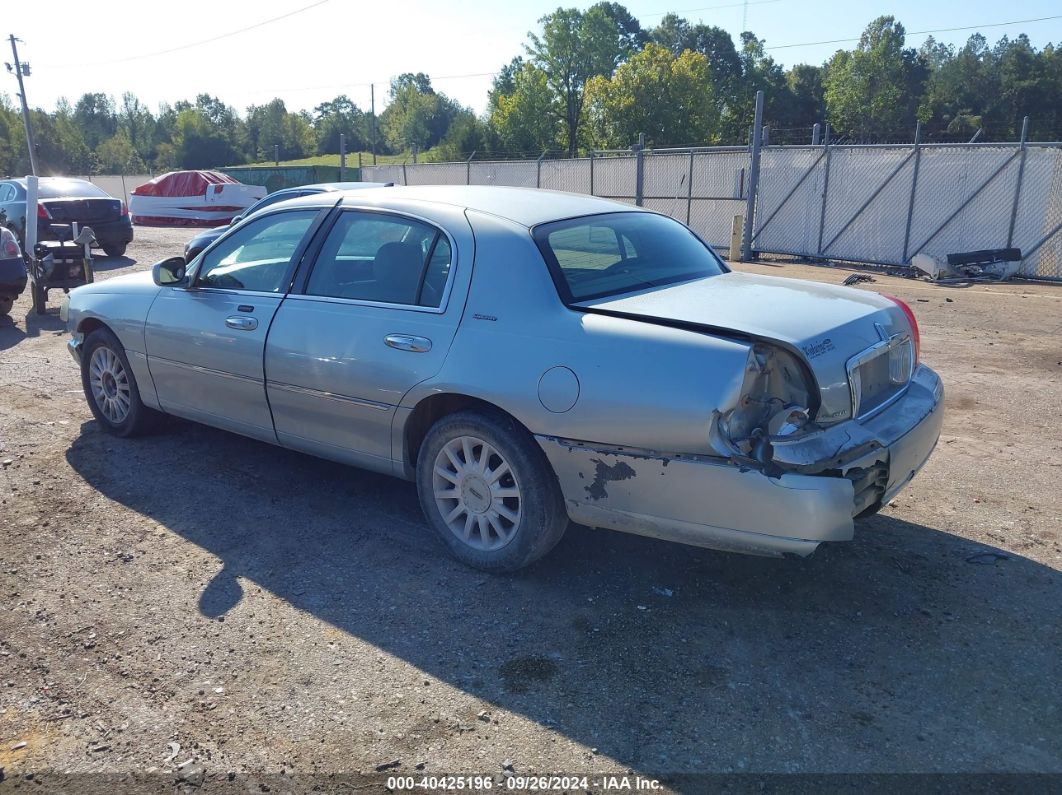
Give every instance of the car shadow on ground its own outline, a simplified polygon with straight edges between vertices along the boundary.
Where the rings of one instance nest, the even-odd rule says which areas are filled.
[[[548,558],[512,576],[489,576],[453,562],[421,518],[414,485],[178,421],[152,437],[114,440],[88,421],[66,455],[72,468],[103,495],[155,520],[223,561],[222,572],[203,584],[196,608],[207,617],[221,617],[243,599],[242,579],[478,698],[537,722],[642,773],[712,770],[841,771],[920,770],[957,771],[1062,769],[1062,711],[1058,710],[1060,574],[1019,555],[896,518],[879,516],[862,523],[856,542],[823,548],[807,561],[744,557],[574,526]]]

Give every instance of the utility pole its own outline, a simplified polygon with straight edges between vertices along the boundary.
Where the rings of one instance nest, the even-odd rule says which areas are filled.
[[[24,125],[29,153],[30,167],[32,175],[38,175],[38,170],[36,148],[32,132],[32,128],[23,80],[23,75],[29,76],[30,72],[30,65],[20,63],[16,42],[20,41],[12,33],[9,37],[14,59],[14,67],[10,64],[6,64],[8,71],[14,71],[18,81]]]
[[[376,118],[375,109],[374,84],[370,84],[371,100],[371,140],[373,160],[373,166],[377,165],[376,148]]]

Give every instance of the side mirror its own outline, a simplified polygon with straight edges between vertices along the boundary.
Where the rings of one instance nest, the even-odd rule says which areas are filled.
[[[177,256],[155,263],[152,268],[152,275],[154,283],[159,286],[179,286],[186,281],[186,263],[183,257]]]
[[[243,215],[238,215],[232,218],[229,225],[233,226],[239,223],[243,219]]]

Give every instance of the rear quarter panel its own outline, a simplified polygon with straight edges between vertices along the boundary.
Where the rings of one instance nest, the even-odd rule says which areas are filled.
[[[545,263],[526,228],[497,217],[471,211],[467,212],[476,238],[476,257],[463,318],[446,361],[438,374],[409,391],[400,405],[408,410],[433,393],[460,393],[483,399],[509,412],[534,433],[672,452],[709,452],[708,431],[713,409],[733,403],[738,397],[749,346],[699,333],[571,310],[562,304]],[[539,400],[539,386],[545,372],[558,366],[570,369],[578,379],[578,399],[570,411],[551,411]]]

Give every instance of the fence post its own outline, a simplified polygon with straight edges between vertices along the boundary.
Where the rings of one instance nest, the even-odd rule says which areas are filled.
[[[751,146],[751,158],[745,223],[743,231],[742,248],[742,259],[747,260],[752,258],[752,237],[754,216],[758,185],[760,162],[761,136],[763,131],[762,122],[764,99],[764,92],[760,90],[756,92],[755,105],[755,113]]]
[[[770,130],[769,125],[764,125],[762,129],[761,144],[764,148],[770,145]]]
[[[1027,148],[1026,146],[1029,122],[1029,116],[1024,116],[1023,121],[1020,143],[1021,151],[1020,161],[1007,239],[1007,248],[1011,247],[1013,239],[1023,179]]]
[[[910,238],[920,165],[921,151],[921,122],[917,121],[914,140],[914,160],[911,191],[910,193],[908,213],[906,221],[905,234],[901,262],[906,264]]]
[[[811,146],[817,146],[820,142],[821,128],[819,123],[815,123],[812,129],[812,135]]]
[[[689,162],[689,170],[687,184],[688,191],[687,202],[686,225],[689,226],[691,221],[692,195],[692,185],[694,165],[694,151],[691,147]]]
[[[474,149],[470,156],[466,162],[466,185],[471,185],[471,164],[476,152]]]
[[[536,163],[536,188],[541,188],[541,175],[542,161],[546,154],[547,154],[548,150],[543,150],[542,154],[537,158]]]
[[[403,185],[408,185],[407,170],[406,164],[404,161],[401,166],[402,170],[402,177]]]
[[[363,167],[363,160],[362,153],[360,150],[358,153],[358,159],[359,179],[360,177],[360,173]]]
[[[824,174],[821,206],[820,215],[820,225],[816,253],[821,256],[826,212],[830,167],[831,153],[829,136],[830,130],[828,122],[824,128],[824,141],[823,145],[825,150]]]
[[[595,163],[595,153],[593,149],[590,149],[589,153],[590,161],[590,189],[589,191],[590,195],[595,195],[594,169]]]
[[[639,138],[637,143],[634,147],[635,151],[635,163],[636,167],[635,182],[635,202],[637,206],[643,206],[644,182],[644,153],[645,137],[644,133],[639,133]]]
[[[340,133],[339,140],[340,157],[339,174],[339,178],[341,182],[345,181],[346,165],[346,137],[344,133]]]

